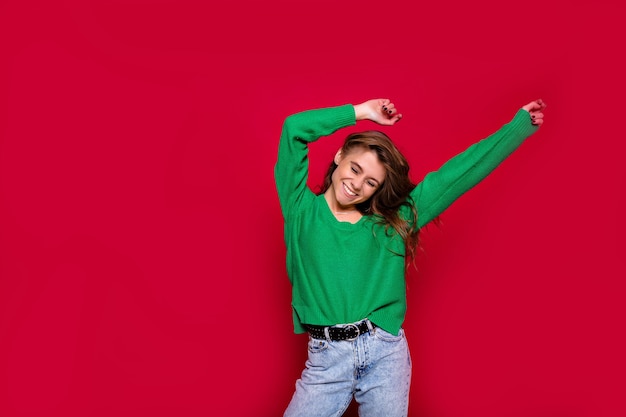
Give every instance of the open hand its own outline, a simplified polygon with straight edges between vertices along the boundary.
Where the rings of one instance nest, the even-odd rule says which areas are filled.
[[[530,114],[532,120],[532,124],[539,126],[542,126],[544,117],[543,110],[548,106],[540,99],[533,101],[526,105],[521,108],[525,110]]]
[[[398,113],[394,103],[393,103],[388,99],[373,99],[354,106],[356,118],[356,120],[370,120],[382,125],[393,125],[399,121],[402,117],[402,114]]]

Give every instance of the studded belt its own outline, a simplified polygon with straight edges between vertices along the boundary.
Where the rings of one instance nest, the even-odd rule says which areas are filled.
[[[304,324],[311,337],[318,339],[329,339],[333,341],[355,341],[360,335],[368,332],[376,326],[367,319],[360,322],[350,324],[335,326],[321,326]]]

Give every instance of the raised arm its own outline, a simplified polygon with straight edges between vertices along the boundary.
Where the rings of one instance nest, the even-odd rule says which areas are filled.
[[[308,171],[308,144],[341,128],[355,124],[355,114],[352,104],[343,106],[311,110],[291,115],[285,119],[280,139],[277,162],[275,166],[275,180],[283,215],[286,219],[296,209],[303,200],[314,196],[311,190],[307,187]]]
[[[547,105],[541,100],[536,100],[522,107],[512,120],[495,133],[475,144],[446,162],[439,170],[429,173],[416,187],[411,194],[418,213],[418,226],[422,227],[440,214],[458,198],[477,184],[489,174],[529,136],[533,134],[543,122],[543,111]]]

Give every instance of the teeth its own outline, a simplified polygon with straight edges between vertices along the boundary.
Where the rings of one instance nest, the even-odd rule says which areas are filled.
[[[343,183],[344,191],[345,189],[347,193],[352,196],[356,196],[357,194],[353,192],[344,184]]]

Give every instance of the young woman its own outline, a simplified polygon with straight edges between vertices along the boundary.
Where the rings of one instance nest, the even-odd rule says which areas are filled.
[[[293,321],[296,333],[309,332],[308,361],[284,416],[341,416],[353,398],[358,402],[360,416],[391,417],[407,415],[411,367],[410,355],[402,327],[406,310],[405,276],[406,262],[414,255],[419,229],[439,215],[456,199],[483,179],[543,123],[543,100],[533,101],[520,109],[511,121],[495,133],[446,162],[439,170],[429,173],[417,186],[410,181],[407,161],[385,134],[377,131],[350,134],[330,165],[321,194],[316,195],[306,185],[308,174],[307,144],[361,120],[370,120],[382,125],[393,125],[403,118],[389,99],[373,99],[360,104],[313,110],[292,115],[285,120],[280,141],[275,177],[285,224],[284,229],[287,252],[287,270],[292,286]]]

